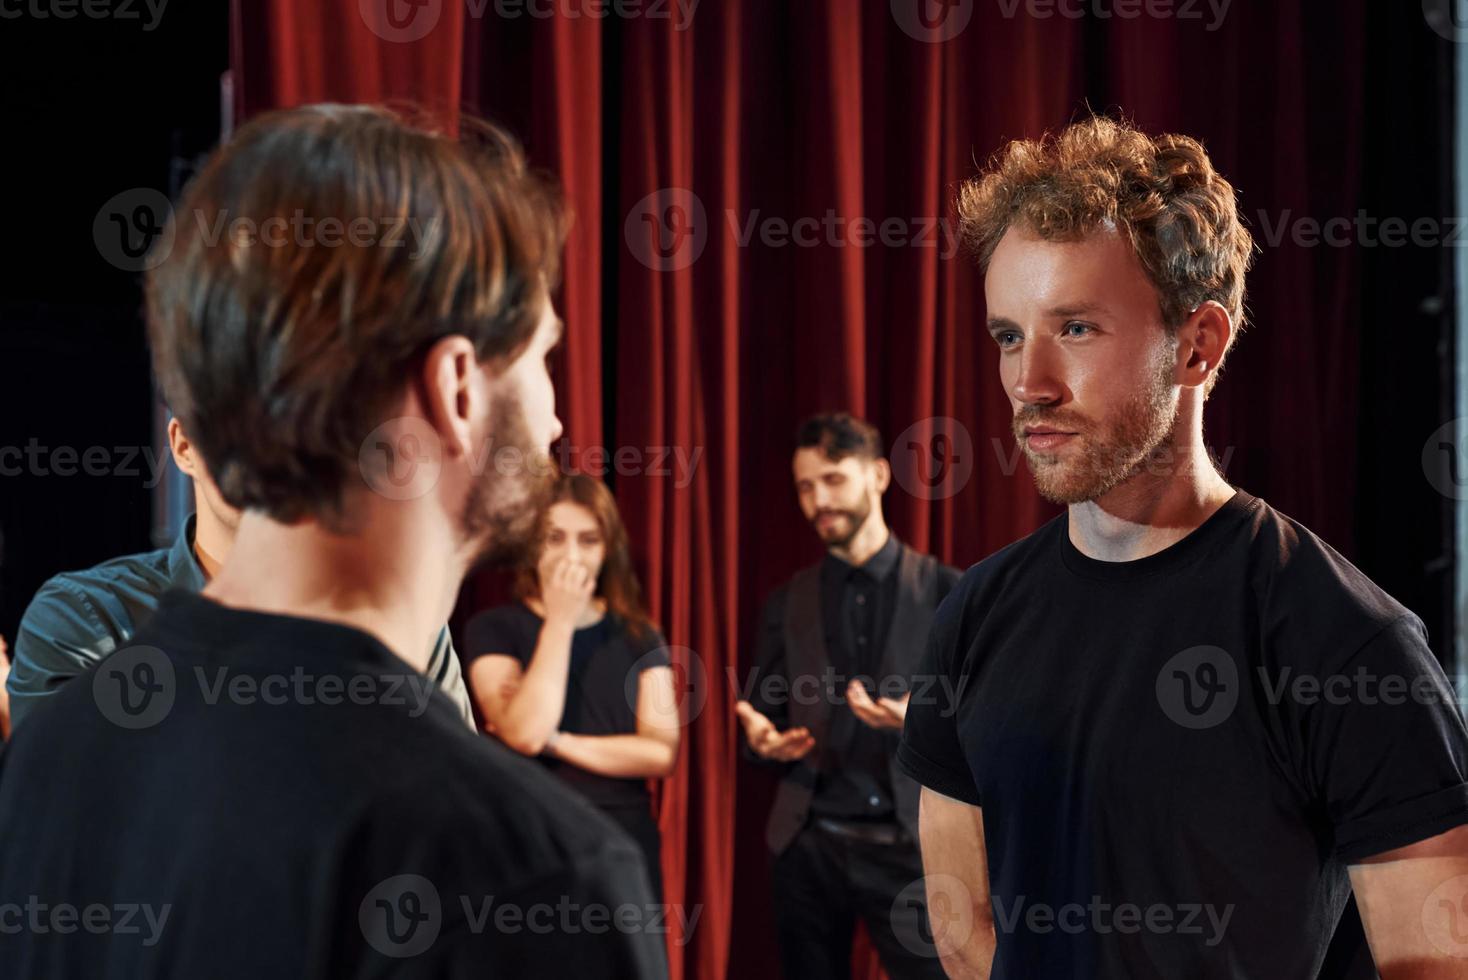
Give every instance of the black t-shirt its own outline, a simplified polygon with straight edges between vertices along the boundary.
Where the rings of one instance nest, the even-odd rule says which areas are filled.
[[[982,808],[997,941],[994,978],[1036,977],[1314,978],[1349,893],[1348,863],[1468,824],[1468,736],[1420,621],[1306,529],[1241,490],[1198,529],[1171,547],[1140,560],[1116,563],[1087,558],[1070,543],[1065,515],[971,568],[938,612],[908,711],[898,764],[927,787]]]
[[[228,608],[198,595],[174,591],[133,642],[41,703],[0,757],[0,922],[5,976],[160,978],[365,977],[666,976],[661,911],[652,910],[642,855],[610,821],[526,760],[467,729],[450,701],[375,638],[344,625]],[[631,905],[646,928],[608,928]]]
[[[639,638],[621,619],[609,613],[595,624],[574,631],[564,707],[558,730],[583,735],[635,734],[637,730],[636,706],[641,672],[649,668],[671,665],[664,639],[655,628]],[[509,655],[527,669],[531,662],[544,620],[522,603],[518,602],[484,611],[472,618],[466,627],[467,661],[489,653]],[[630,806],[646,808],[650,802],[647,780],[603,776],[546,755],[536,760],[601,807]]]

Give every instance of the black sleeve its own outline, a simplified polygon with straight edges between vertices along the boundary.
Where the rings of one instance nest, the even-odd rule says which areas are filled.
[[[512,604],[483,611],[470,619],[465,628],[466,648],[462,659],[466,664],[485,654],[504,654],[514,657],[523,665],[528,663],[533,654],[536,640],[532,623]]]
[[[758,711],[768,717],[778,730],[784,731],[789,725],[788,694],[790,687],[784,638],[784,627],[787,587],[782,586],[770,595],[762,609],[757,630],[756,665],[736,695],[748,701]],[[777,768],[788,768],[790,763],[763,759],[750,749],[741,729],[739,736],[739,750],[742,758],[754,764]]]
[[[1334,825],[1336,857],[1348,863],[1431,837],[1468,822],[1468,736],[1451,686],[1428,645],[1423,625],[1409,614],[1386,626],[1352,655],[1302,711],[1301,771],[1306,773]]]
[[[655,627],[649,627],[648,632],[642,635],[633,648],[640,651],[636,664],[639,672],[650,668],[672,666],[667,640],[661,631]]]
[[[957,734],[957,703],[951,703],[948,693],[964,690],[960,682],[968,645],[962,628],[969,589],[961,581],[948,595],[937,610],[920,663],[911,680],[912,693],[896,758],[903,771],[922,784],[944,795],[976,806],[980,804],[980,797]]]

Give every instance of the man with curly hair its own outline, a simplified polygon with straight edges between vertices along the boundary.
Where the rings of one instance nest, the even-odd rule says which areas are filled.
[[[971,568],[938,612],[920,672],[943,678],[957,703],[910,707],[898,763],[921,784],[920,835],[936,944],[950,975],[968,977],[1314,978],[1352,890],[1382,977],[1462,977],[1468,961],[1468,735],[1421,622],[1302,525],[1225,481],[1203,445],[1202,409],[1244,321],[1245,278],[1253,243],[1238,217],[1234,191],[1193,138],[1145,135],[1127,124],[1095,117],[1041,140],[1012,142],[959,196],[962,230],[983,271],[988,319],[1017,437],[1040,492],[1067,513]]]

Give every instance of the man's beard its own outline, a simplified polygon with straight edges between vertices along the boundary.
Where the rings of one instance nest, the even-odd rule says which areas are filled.
[[[1095,500],[1133,477],[1167,441],[1176,422],[1178,407],[1171,380],[1174,345],[1164,345],[1146,387],[1127,402],[1106,422],[1104,433],[1098,435],[1088,420],[1036,405],[1026,406],[1013,418],[1013,431],[1025,454],[1039,493],[1052,503],[1068,505]],[[1024,436],[1024,427],[1038,423],[1077,433],[1075,447],[1062,447],[1058,453],[1031,452]]]
[[[548,506],[557,475],[555,466],[545,447],[533,445],[522,407],[517,399],[499,395],[491,405],[493,422],[490,434],[490,458],[500,458],[499,451],[506,448],[519,450],[505,455],[521,461],[512,468],[486,467],[471,486],[459,522],[465,539],[474,542],[478,549],[470,565],[504,565],[517,562],[533,541],[540,513]]]
[[[857,509],[849,510],[841,510],[829,508],[819,511],[811,521],[826,547],[846,548],[865,524],[871,513],[871,503],[864,495]],[[823,515],[837,515],[846,518],[847,526],[844,530],[838,524],[827,530],[822,529],[819,522]]]

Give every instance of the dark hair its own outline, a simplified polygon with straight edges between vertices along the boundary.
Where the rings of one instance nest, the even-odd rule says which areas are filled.
[[[491,124],[464,118],[458,136],[447,135],[427,120],[382,107],[322,104],[269,113],[248,123],[213,155],[187,188],[172,218],[172,252],[146,279],[147,320],[154,365],[165,399],[201,450],[225,500],[235,507],[257,509],[284,523],[310,516],[336,522],[364,439],[381,423],[432,343],[454,334],[470,339],[481,361],[498,367],[516,359],[535,332],[547,291],[556,284],[568,216],[550,183],[529,171],[516,140]]]
[[[539,595],[538,561],[546,534],[549,508],[558,502],[570,502],[582,506],[593,515],[599,526],[607,551],[599,573],[595,594],[606,599],[608,609],[638,638],[648,637],[655,629],[642,603],[641,589],[633,568],[628,538],[614,497],[605,483],[588,475],[577,473],[559,475],[540,515],[535,540],[536,546],[527,550],[516,575],[515,594],[522,599]]]
[[[1234,187],[1215,170],[1202,144],[1187,135],[1148,136],[1126,123],[1095,116],[1039,140],[1014,140],[996,154],[984,173],[961,186],[958,201],[961,234],[985,271],[1002,236],[1015,223],[1048,240],[1075,240],[1108,223],[1128,239],[1159,296],[1161,317],[1167,327],[1176,328],[1205,300],[1215,300],[1229,313],[1237,334],[1244,326],[1245,275],[1254,251],[1252,237],[1239,219]],[[1209,391],[1219,375],[1215,372],[1208,381]]]
[[[813,415],[801,423],[796,436],[796,448],[820,448],[830,461],[836,462],[853,455],[872,460],[881,458],[884,454],[881,435],[875,426],[846,412],[833,412]]]

